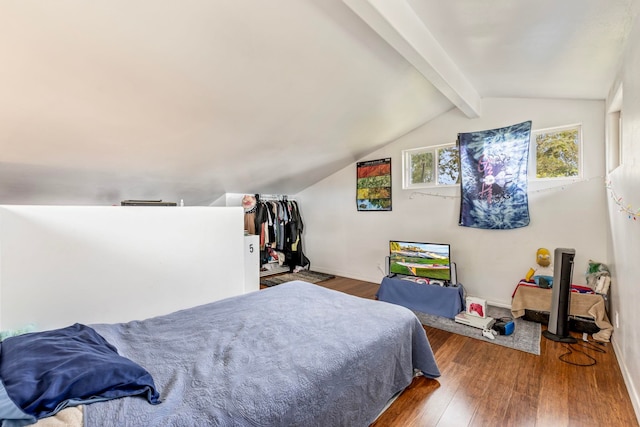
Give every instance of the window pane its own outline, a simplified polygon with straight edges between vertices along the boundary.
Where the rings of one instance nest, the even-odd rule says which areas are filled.
[[[433,152],[424,152],[410,155],[411,179],[411,184],[422,184],[434,182],[434,165]]]
[[[579,175],[579,142],[580,135],[579,128],[572,128],[559,131],[555,131],[537,134],[536,137],[536,178],[542,178],[569,177],[575,177]]]
[[[457,146],[443,148],[438,150],[438,176],[437,183],[440,185],[452,185],[460,183],[459,158],[459,154]]]

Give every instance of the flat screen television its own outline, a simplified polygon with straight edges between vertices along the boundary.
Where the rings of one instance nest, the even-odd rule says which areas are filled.
[[[449,282],[451,281],[450,244],[414,242],[402,241],[393,240],[389,242],[389,273],[399,275],[412,276]]]

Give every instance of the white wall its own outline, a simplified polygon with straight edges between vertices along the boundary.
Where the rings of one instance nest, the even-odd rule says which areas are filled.
[[[357,212],[356,207],[356,162],[295,196],[305,206],[305,250],[315,270],[378,283],[383,275],[389,240],[394,239],[451,243],[452,259],[458,265],[458,280],[465,285],[469,294],[485,298],[494,303],[509,306],[515,285],[535,263],[535,253],[538,247],[567,247],[576,249],[574,283],[586,283],[584,274],[589,258],[607,263],[607,217],[604,181],[604,102],[531,99],[483,99],[483,116],[477,119],[468,119],[456,110],[452,110],[359,161],[391,157],[393,210],[389,212]],[[568,181],[552,184],[565,187],[544,190],[549,184],[531,182],[529,186],[531,225],[515,230],[481,230],[458,226],[460,197],[458,187],[420,190],[438,196],[423,196],[412,190],[402,190],[401,150],[455,142],[457,133],[495,128],[526,121],[532,120],[534,129],[581,123],[583,127],[584,163],[584,181],[575,183]]]
[[[611,186],[620,199],[619,203],[609,196],[608,201],[609,220],[613,252],[611,265],[612,271],[611,308],[614,331],[612,341],[637,415],[640,420],[640,327],[640,311],[638,307],[640,300],[640,288],[638,284],[640,276],[640,216],[635,221],[625,210],[640,214],[640,136],[640,82],[637,78],[640,74],[640,26],[637,21],[629,37],[627,51],[624,57],[619,77],[610,90],[609,104],[615,101],[615,93],[622,86],[622,137],[621,142],[622,164],[610,174]],[[618,150],[614,147],[609,147],[609,152],[615,155]],[[616,140],[609,140],[607,144],[616,144]]]
[[[224,207],[225,206],[242,206],[242,199],[245,194],[243,193],[226,193],[220,197],[210,204],[210,206]]]
[[[244,289],[244,264],[243,209],[239,207],[220,208],[200,207],[89,207],[67,206],[0,206],[0,325],[2,329],[15,329],[33,323],[41,330],[75,323],[119,322],[145,318],[243,293]]]

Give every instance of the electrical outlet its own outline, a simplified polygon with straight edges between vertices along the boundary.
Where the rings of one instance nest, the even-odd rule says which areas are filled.
[[[616,328],[619,328],[619,314],[616,310],[615,315],[615,320]]]

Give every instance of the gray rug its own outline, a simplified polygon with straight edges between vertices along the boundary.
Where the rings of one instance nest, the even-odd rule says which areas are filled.
[[[260,279],[260,284],[269,287],[295,280],[300,280],[305,281],[311,283],[317,283],[326,280],[334,278],[336,276],[307,270],[303,270],[296,273],[291,273],[268,277],[264,277]]]
[[[520,318],[514,320],[515,324],[514,332],[510,335],[499,335],[493,340],[487,338],[482,335],[482,330],[455,322],[454,320],[425,313],[415,312],[422,324],[439,329],[465,336],[482,340],[499,345],[538,355],[540,354],[541,325],[538,323],[527,321]],[[487,315],[496,319],[504,317],[512,318],[510,309],[491,306],[487,306]]]

